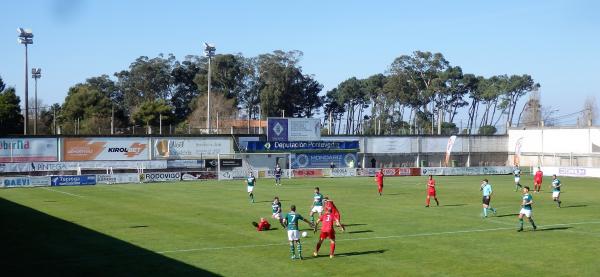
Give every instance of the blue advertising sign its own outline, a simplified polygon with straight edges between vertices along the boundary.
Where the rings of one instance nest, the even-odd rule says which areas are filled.
[[[304,150],[319,150],[320,152],[327,151],[346,150],[356,152],[359,148],[359,141],[292,141],[288,142],[272,141],[247,141],[247,152],[286,152]]]
[[[51,186],[66,186],[87,185],[95,185],[96,183],[96,175],[73,175],[71,176],[52,176],[51,179]]]
[[[268,121],[268,130],[267,135],[269,140],[272,141],[288,141],[288,119],[284,118],[269,118]]]
[[[332,153],[328,154],[318,153],[304,153],[302,154],[292,154],[291,157],[292,165],[291,163],[291,168],[295,169],[302,168],[329,168],[332,162],[336,168],[355,168],[357,164],[357,153]]]

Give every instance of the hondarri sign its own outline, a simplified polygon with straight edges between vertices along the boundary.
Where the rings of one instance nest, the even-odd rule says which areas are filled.
[[[55,138],[20,138],[18,139],[0,139],[0,162],[8,163],[15,162],[30,162],[53,161],[58,161],[58,140]]]

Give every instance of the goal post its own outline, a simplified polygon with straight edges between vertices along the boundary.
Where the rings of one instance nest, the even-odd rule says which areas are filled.
[[[217,162],[218,180],[244,179],[247,178],[251,171],[257,178],[274,178],[274,173],[275,165],[278,164],[282,170],[282,178],[291,178],[292,176],[290,167],[291,165],[291,153],[222,153],[217,155]]]

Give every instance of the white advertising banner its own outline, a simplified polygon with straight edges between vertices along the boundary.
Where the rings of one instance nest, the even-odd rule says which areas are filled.
[[[135,160],[149,160],[149,149],[148,138],[113,137],[109,138],[105,137],[94,137],[90,138],[63,138],[63,161],[91,161],[98,160],[102,161]]]
[[[44,172],[51,171],[69,171],[81,169],[106,169],[110,168],[115,169],[163,169],[167,168],[167,160],[159,160],[151,161],[92,161],[70,162],[43,162],[21,163],[0,163],[0,172],[29,172],[40,171]]]
[[[491,166],[487,167],[421,167],[421,176],[434,175],[446,176],[459,175],[500,175],[511,174],[513,170],[513,167],[505,166]]]
[[[44,161],[58,161],[58,140],[54,138],[4,138],[0,140],[0,162],[21,162]]]
[[[243,168],[235,168],[232,170],[222,170],[219,172],[218,179],[221,180],[246,179],[249,175],[249,171]],[[259,171],[257,170],[253,170],[254,177],[255,176],[259,176]]]
[[[317,141],[321,139],[321,121],[317,118],[268,118],[267,129],[267,137],[269,141]]]
[[[155,159],[194,159],[215,158],[220,153],[233,153],[232,137],[208,137],[206,138],[155,138],[153,141],[153,153]]]
[[[334,177],[350,177],[357,176],[357,169],[355,168],[335,168],[331,169],[323,169],[323,174],[326,178],[327,176]]]
[[[16,177],[0,177],[0,186],[5,188],[26,187],[49,186],[50,186],[50,176],[18,176]]]
[[[416,144],[416,139],[409,137],[368,137],[366,141],[366,146],[364,151],[368,153],[382,153],[380,154],[406,153],[417,152],[416,145],[414,147],[412,146],[413,142]]]
[[[111,184],[132,183],[139,183],[140,181],[140,174],[134,173],[119,173],[117,174],[102,174],[96,175],[96,182],[99,184]]]
[[[179,172],[154,172],[152,173],[145,173],[141,174],[141,181],[144,182],[160,182],[173,181],[177,181],[181,180],[181,173]]]
[[[545,176],[551,176],[555,174],[559,177],[561,176],[578,177],[596,177],[596,178],[600,177],[600,168],[595,168],[573,167],[542,167],[541,169]]]

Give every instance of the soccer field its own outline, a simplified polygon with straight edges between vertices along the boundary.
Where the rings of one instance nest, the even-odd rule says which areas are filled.
[[[188,275],[263,276],[287,275],[308,276],[597,276],[600,269],[598,250],[600,243],[600,179],[563,178],[563,208],[557,208],[549,192],[550,178],[545,179],[542,193],[534,194],[534,218],[539,227],[534,233],[529,222],[525,223],[525,232],[517,233],[517,214],[520,208],[521,194],[514,191],[513,176],[487,176],[494,189],[492,206],[498,209],[498,214],[485,219],[481,218],[480,176],[468,177],[437,177],[437,189],[441,207],[424,208],[426,177],[406,177],[386,178],[383,198],[378,196],[373,178],[299,179],[283,180],[283,187],[274,187],[273,180],[259,179],[255,191],[257,203],[249,203],[243,181],[218,181],[35,188],[0,190],[1,249],[0,270],[6,277],[26,274],[97,275]],[[337,233],[336,258],[328,258],[329,242],[325,242],[318,258],[311,257],[318,236],[309,231],[309,237],[302,240],[305,260],[290,260],[285,230],[271,219],[274,230],[258,233],[250,223],[262,217],[270,218],[272,198],[277,195],[282,199],[284,214],[292,203],[298,207],[298,212],[307,218],[314,186],[320,186],[322,194],[331,196],[342,215],[342,222],[348,227],[345,233]],[[533,181],[528,175],[521,181],[528,186]],[[308,225],[300,223],[302,228],[308,230]]]

